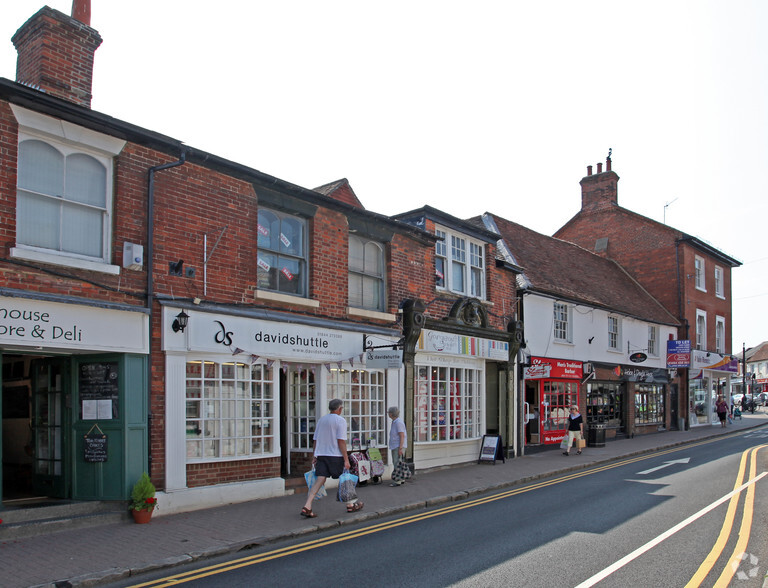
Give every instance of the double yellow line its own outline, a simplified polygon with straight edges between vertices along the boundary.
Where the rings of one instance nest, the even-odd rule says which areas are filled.
[[[170,576],[149,582],[134,585],[132,588],[159,587],[173,586],[241,568],[296,554],[406,525],[504,499],[517,495],[573,480],[582,477],[701,445],[713,442],[715,440],[706,440],[696,443],[688,444],[649,454],[645,454],[572,473],[552,479],[508,490],[494,495],[452,504],[441,508],[349,531],[325,538],[312,540],[293,546],[277,549],[258,555],[250,556]]]
[[[731,555],[721,574],[715,584],[713,588],[725,588],[729,585],[740,563],[745,552],[750,535],[754,510],[755,484],[750,484],[746,493],[738,539]],[[696,588],[704,581],[722,554],[732,531],[740,498],[741,492],[734,494],[730,499],[725,519],[718,537],[710,552],[685,588]],[[734,486],[734,490],[742,486],[749,460],[749,479],[753,479],[756,475],[757,467],[757,452],[767,445],[761,445],[743,452],[737,477]]]

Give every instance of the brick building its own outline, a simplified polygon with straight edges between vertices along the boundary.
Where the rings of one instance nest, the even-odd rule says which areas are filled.
[[[618,206],[617,188],[619,177],[611,168],[611,159],[607,158],[604,169],[601,162],[597,164],[597,173],[593,174],[591,165],[586,176],[581,180],[582,192],[581,210],[555,233],[555,237],[570,241],[598,254],[617,261],[680,322],[676,341],[690,341],[690,348],[684,343],[670,343],[670,350],[681,350],[689,355],[688,361],[669,364],[678,371],[672,391],[679,390],[677,413],[685,426],[709,423],[714,413],[712,407],[717,394],[730,392],[730,376],[737,371],[737,362],[732,350],[731,330],[732,318],[731,270],[742,263],[701,239]]]
[[[287,481],[309,469],[314,424],[332,397],[342,398],[351,436],[383,445],[387,437],[386,406],[400,405],[409,424],[428,419],[424,451],[409,449],[418,468],[475,460],[482,435],[509,426],[506,375],[516,352],[509,312],[498,316],[488,311],[514,300],[514,270],[496,261],[493,235],[473,228],[473,273],[466,278],[481,290],[444,289],[435,281],[435,266],[442,237],[426,225],[417,226],[365,210],[346,179],[310,190],[89,109],[93,60],[101,39],[88,22],[89,3],[76,1],[72,17],[44,6],[13,36],[19,55],[16,82],[0,78],[0,202],[4,240],[0,262],[0,351],[3,363],[3,500],[34,495],[85,500],[123,500],[144,469],[159,489],[162,514],[284,493]],[[424,344],[434,352],[434,404],[414,412],[414,391],[421,381],[414,358]],[[443,352],[424,340],[429,329],[467,362],[463,370],[446,369]],[[376,364],[364,351],[383,347],[403,349],[403,364]]]

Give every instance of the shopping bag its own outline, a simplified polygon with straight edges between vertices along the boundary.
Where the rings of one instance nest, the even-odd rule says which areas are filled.
[[[569,440],[569,436],[567,433],[563,438],[560,445],[560,448],[564,450],[568,451],[570,447]]]
[[[576,442],[576,447],[579,451],[580,450],[586,447],[586,441],[583,439],[577,439]]]
[[[345,468],[339,479],[338,491],[337,496],[338,500],[342,502],[348,502],[357,499],[356,489],[355,488],[359,478],[356,475],[352,474]]]
[[[359,451],[355,451],[349,454],[350,468],[351,473],[359,476],[359,468],[358,466],[359,462],[368,460],[365,454]],[[362,479],[359,481],[363,481]]]
[[[369,448],[367,451],[367,455],[371,464],[371,475],[375,477],[378,476],[383,476],[385,472],[385,467],[380,450],[377,448]]]
[[[369,460],[361,460],[357,462],[357,474],[359,482],[365,482],[371,478],[371,464]]]
[[[403,458],[401,458],[394,470],[392,474],[392,480],[396,482],[403,482],[411,478],[412,474],[409,466]]]
[[[312,469],[304,474],[305,480],[310,491],[317,479],[316,473],[314,467]],[[315,500],[318,500],[323,497],[327,495],[324,483],[320,488],[315,496]]]

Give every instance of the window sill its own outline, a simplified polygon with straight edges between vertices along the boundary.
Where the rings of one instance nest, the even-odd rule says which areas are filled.
[[[351,316],[363,317],[367,318],[392,322],[396,321],[397,317],[395,314],[381,312],[351,307],[347,307],[347,314]]]
[[[120,275],[120,266],[91,261],[70,257],[14,247],[10,248],[10,257],[14,259],[18,259],[35,262],[67,267],[74,269],[81,269],[109,274],[116,275]]]
[[[300,297],[298,296],[289,295],[266,291],[256,290],[253,296],[257,299],[268,300],[301,306],[304,306],[314,308],[318,308],[320,304],[319,301]]]

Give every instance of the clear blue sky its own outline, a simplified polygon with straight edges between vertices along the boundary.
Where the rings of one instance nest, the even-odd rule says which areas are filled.
[[[549,2],[489,1],[471,4],[451,0],[383,3],[297,1],[291,2],[92,0],[92,25],[105,40],[96,55],[93,109],[309,188],[346,176],[367,209],[389,215],[428,204],[461,218],[492,211],[547,235],[551,234],[579,210],[581,177],[613,148],[613,168],[619,175],[619,205],[697,236],[745,264],[733,271],[733,353],[768,339],[768,255],[765,222],[768,210],[768,83],[767,3],[756,0],[618,2],[557,0]],[[16,53],[9,39],[22,23],[45,4],[37,0],[15,0],[0,7],[0,76],[14,80]],[[72,0],[48,0],[48,5],[69,14]]]

